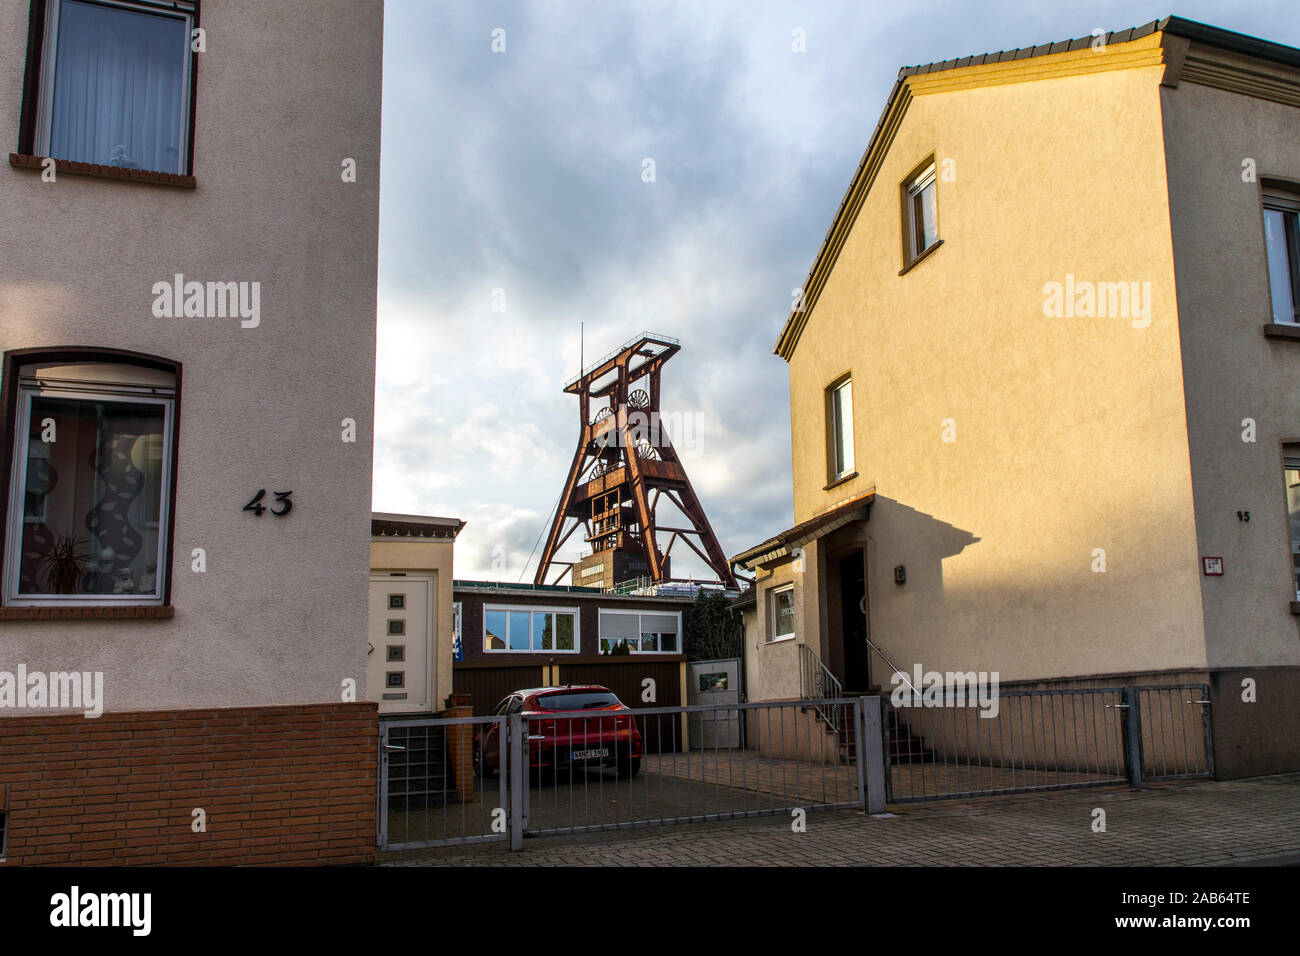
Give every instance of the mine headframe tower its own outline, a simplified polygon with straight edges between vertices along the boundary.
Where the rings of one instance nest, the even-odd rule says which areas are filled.
[[[662,366],[681,349],[678,340],[644,331],[567,383],[563,391],[578,396],[581,431],[578,444],[535,577],[535,584],[557,583],[568,572],[573,585],[611,586],[640,577],[658,585],[670,581],[670,552],[677,541],[685,541],[727,588],[736,588],[736,580],[665,429],[660,412]],[[559,561],[556,555],[578,528],[584,528],[590,552],[577,562]],[[683,526],[664,526],[656,520],[656,507],[666,498],[686,520]],[[550,582],[546,580],[553,566],[559,568]],[[659,535],[670,535],[662,550]]]

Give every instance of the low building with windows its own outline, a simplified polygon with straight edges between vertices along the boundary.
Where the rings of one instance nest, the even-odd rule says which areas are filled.
[[[653,594],[621,594],[596,588],[458,580],[452,589],[460,628],[453,683],[456,694],[468,694],[476,716],[489,715],[503,698],[518,689],[594,682],[609,687],[630,707],[663,707],[685,705],[686,656],[685,645],[687,612],[695,598],[691,590]]]
[[[1300,50],[1173,17],[1132,30],[903,69],[774,350],[789,364],[795,525],[733,558],[757,583],[745,600],[747,683],[752,699],[788,699],[824,690],[891,690],[894,671],[998,672],[1005,687],[1108,686],[1118,683],[1208,683],[1212,689],[1216,769],[1226,776],[1300,769],[1300,244]]]
[[[255,0],[0,0],[0,137],[9,143],[9,167],[0,177],[0,483],[0,728],[6,755],[0,766],[0,857],[11,863],[359,862],[373,859],[378,713],[367,697],[366,627],[372,457],[383,5],[327,0],[312,5],[310,24]]]

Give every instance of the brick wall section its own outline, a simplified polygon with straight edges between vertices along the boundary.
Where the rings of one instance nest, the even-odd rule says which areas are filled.
[[[0,718],[0,791],[8,790],[9,834],[5,865],[238,864],[341,864],[374,862],[378,717],[375,703],[364,703],[105,714],[96,719],[74,716]],[[194,808],[206,810],[206,833],[192,832]]]

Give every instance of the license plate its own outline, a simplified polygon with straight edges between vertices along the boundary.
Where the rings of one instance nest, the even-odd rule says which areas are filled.
[[[575,761],[592,759],[605,758],[609,756],[609,752],[608,748],[598,748],[600,749],[577,750],[573,751],[570,758]]]

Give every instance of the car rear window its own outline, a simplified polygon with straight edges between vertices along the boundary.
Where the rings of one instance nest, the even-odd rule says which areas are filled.
[[[613,705],[620,707],[621,703],[613,692],[572,692],[546,695],[538,698],[538,704],[543,710],[558,711],[582,710]]]

